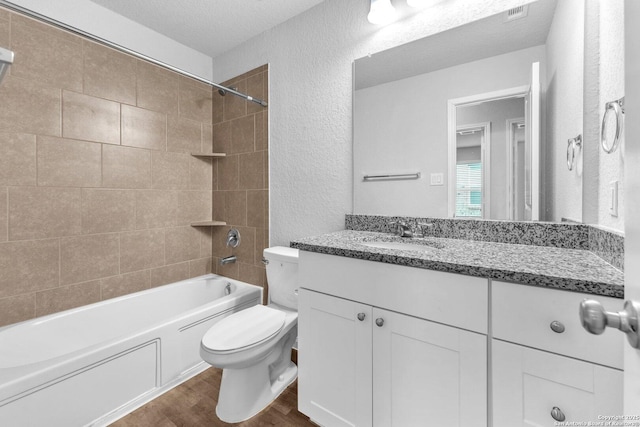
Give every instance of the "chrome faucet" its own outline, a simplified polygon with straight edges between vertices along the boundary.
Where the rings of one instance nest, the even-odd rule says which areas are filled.
[[[235,255],[231,255],[220,259],[220,265],[224,265],[236,262],[237,258]]]
[[[393,226],[395,226],[394,232],[397,236],[404,237],[413,237],[413,232],[411,228],[406,222],[402,221],[397,221],[395,222],[390,222],[389,224]]]

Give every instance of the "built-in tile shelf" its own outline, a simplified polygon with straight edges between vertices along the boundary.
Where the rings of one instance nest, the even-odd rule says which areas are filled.
[[[206,227],[219,226],[223,226],[227,225],[225,221],[221,221],[213,220],[212,221],[208,221],[194,222],[190,224],[193,227]]]
[[[195,157],[226,157],[226,153],[210,153],[196,152],[192,152],[191,155]]]

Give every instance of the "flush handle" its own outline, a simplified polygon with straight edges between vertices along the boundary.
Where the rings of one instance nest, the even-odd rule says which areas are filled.
[[[357,319],[360,321],[364,321],[365,317],[366,317],[365,313],[361,313],[363,312],[357,314]]]
[[[623,310],[619,312],[607,312],[599,301],[585,299],[580,304],[579,312],[582,325],[588,332],[598,335],[603,333],[607,326],[616,328],[626,333],[629,343],[633,348],[640,349],[640,336],[639,323],[640,303],[629,300],[625,301]]]
[[[550,325],[551,330],[555,332],[556,333],[562,333],[565,331],[565,327],[561,322],[557,321],[553,321]]]
[[[565,421],[566,417],[565,416],[561,409],[557,407],[553,407],[550,413],[553,419],[559,422],[561,422]]]
[[[377,318],[375,321],[375,322],[378,327],[382,327],[384,324],[384,319],[382,318]]]

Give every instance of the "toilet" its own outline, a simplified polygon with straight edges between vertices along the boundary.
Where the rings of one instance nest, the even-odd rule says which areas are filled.
[[[272,247],[263,250],[269,287],[269,305],[257,305],[233,314],[223,319],[210,328],[202,338],[200,352],[202,359],[213,366],[223,369],[222,378],[216,413],[221,420],[230,423],[241,422],[254,416],[276,399],[281,392],[297,378],[297,367],[291,360],[291,350],[297,338],[298,249],[286,247]]]

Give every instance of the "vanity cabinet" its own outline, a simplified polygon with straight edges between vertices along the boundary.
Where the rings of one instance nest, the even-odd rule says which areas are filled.
[[[585,298],[595,299],[610,307],[621,306],[621,301],[617,299],[564,291],[492,281],[492,338],[491,348],[492,370],[492,414],[494,427],[534,426],[557,426],[560,422],[593,423],[604,422],[597,416],[613,416],[622,414],[622,350],[624,335],[610,330],[599,336],[590,335],[581,327],[578,312],[579,302]]]
[[[424,425],[453,426],[487,426],[487,280],[387,264],[305,252],[301,252],[300,270],[301,288],[299,295],[299,372],[298,409],[322,426],[401,426]]]

